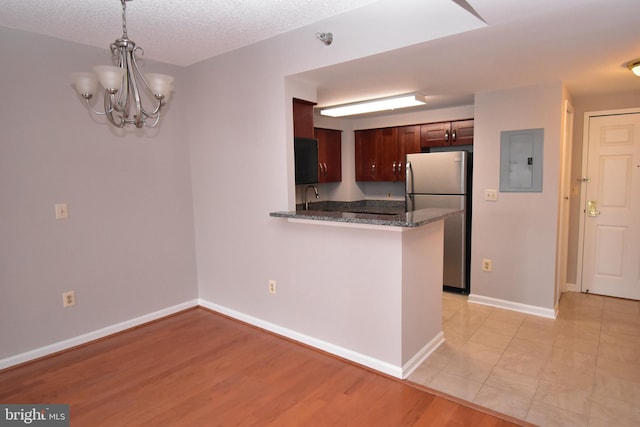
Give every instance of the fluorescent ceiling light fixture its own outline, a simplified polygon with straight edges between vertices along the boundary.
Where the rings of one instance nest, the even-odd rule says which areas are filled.
[[[344,116],[362,114],[380,111],[384,111],[422,105],[426,104],[425,96],[417,93],[409,94],[353,103],[323,108],[319,111],[321,115],[333,117],[340,117]]]

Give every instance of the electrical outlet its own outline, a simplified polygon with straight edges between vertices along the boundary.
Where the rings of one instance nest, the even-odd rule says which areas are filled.
[[[68,213],[68,207],[66,203],[58,203],[54,205],[55,211],[55,218],[58,219],[67,219],[69,214]]]
[[[492,270],[492,260],[490,259],[483,259],[482,262],[482,271],[489,272],[493,271]]]
[[[484,190],[485,200],[488,201],[497,201],[498,197],[498,190],[496,189],[486,189]]]
[[[65,292],[62,294],[63,298],[63,307],[67,307],[74,306],[76,301],[75,296],[75,291],[67,291],[69,292]]]
[[[268,285],[269,293],[272,294],[276,294],[277,289],[276,286],[276,281],[274,280],[269,280]]]

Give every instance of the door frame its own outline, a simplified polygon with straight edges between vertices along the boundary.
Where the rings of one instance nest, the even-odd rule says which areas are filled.
[[[563,127],[561,153],[561,163],[559,193],[558,234],[556,248],[557,252],[556,271],[555,304],[558,303],[561,294],[567,290],[567,273],[569,238],[570,208],[571,178],[571,169],[573,146],[573,132],[575,116],[575,111],[573,106],[568,100],[564,100]]]
[[[576,278],[577,286],[581,292],[585,292],[583,288],[583,275],[584,249],[584,239],[586,220],[586,193],[583,180],[586,176],[588,163],[589,141],[589,131],[590,119],[593,117],[632,114],[640,114],[640,108],[625,108],[627,109],[605,110],[599,111],[585,112],[584,118],[582,156],[582,162],[581,177],[577,179],[581,183],[580,188],[580,218],[578,244],[578,254]]]

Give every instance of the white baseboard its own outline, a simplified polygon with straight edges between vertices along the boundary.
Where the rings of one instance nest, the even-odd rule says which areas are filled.
[[[167,316],[194,307],[198,305],[198,300],[192,300],[183,303],[116,324],[75,337],[23,353],[0,360],[0,370],[36,359],[99,339]]]
[[[237,311],[202,299],[198,303],[203,307],[276,334],[310,346],[386,374],[401,379],[406,378],[404,367],[394,365],[354,351],[298,332]],[[428,343],[434,348],[427,350],[427,357],[439,344]]]
[[[445,342],[444,335],[442,331],[437,335],[404,365],[402,370],[403,374],[402,379],[405,379],[410,376],[413,371],[433,353],[441,344]]]
[[[202,299],[197,299],[189,301],[97,330],[75,337],[0,360],[0,370],[24,363],[62,351],[156,320],[199,305],[265,330],[305,344],[388,375],[402,379],[406,378],[434,351],[444,342],[444,334],[441,332],[403,366],[397,366],[349,349],[277,325]]]
[[[557,315],[556,310],[542,307],[529,305],[510,301],[473,294],[468,295],[468,302],[486,305],[495,307],[519,312],[532,315],[555,319]]]

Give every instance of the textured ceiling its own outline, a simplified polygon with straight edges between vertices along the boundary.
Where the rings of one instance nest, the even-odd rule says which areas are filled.
[[[425,110],[472,103],[476,93],[553,82],[563,82],[573,97],[640,91],[640,78],[632,74],[625,65],[630,61],[640,57],[640,0],[467,0],[486,23],[486,27],[343,63],[302,73],[296,77],[317,85],[318,105],[325,106],[415,91],[426,93],[428,102]]]
[[[627,62],[640,57],[640,0],[451,0],[472,14],[476,13],[486,22],[487,26],[400,49],[303,73],[297,76],[316,85],[319,105],[327,105],[419,90],[431,97],[426,108],[470,104],[475,93],[549,82],[562,81],[574,96],[640,90],[640,78],[634,76],[624,67]],[[339,19],[336,15],[361,7],[363,12],[383,3],[397,5],[400,16],[420,10],[427,21],[435,15],[425,10],[437,10],[446,0],[190,0],[134,0],[127,3],[128,34],[145,52],[145,58],[181,65],[188,65],[323,20],[331,23]],[[0,0],[0,26],[24,30],[107,49],[109,44],[121,35],[121,6],[119,0]],[[337,40],[343,40],[349,35],[335,34]],[[335,41],[330,50],[343,46]]]
[[[126,2],[128,37],[145,49],[145,57],[164,62],[185,66],[271,37],[374,2],[377,0],[193,0],[186,1],[169,0],[134,0]],[[0,8],[0,26],[23,30],[99,47],[105,48],[122,34],[120,0],[2,0]]]

